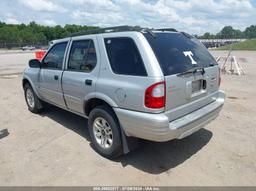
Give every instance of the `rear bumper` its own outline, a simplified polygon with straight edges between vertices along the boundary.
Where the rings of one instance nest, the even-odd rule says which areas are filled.
[[[174,139],[181,139],[185,137],[190,135],[198,130],[217,117],[224,103],[225,97],[225,93],[222,91],[218,91],[218,98],[213,102],[195,111],[173,121],[169,122],[169,120],[165,113],[158,114],[154,114],[132,111],[118,108],[114,108],[120,123],[126,135],[159,142],[162,142]]]

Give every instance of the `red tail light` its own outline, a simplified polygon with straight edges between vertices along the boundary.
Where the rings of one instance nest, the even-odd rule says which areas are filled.
[[[165,89],[165,81],[154,84],[146,89],[145,94],[145,106],[148,108],[157,109],[165,107],[166,90]]]

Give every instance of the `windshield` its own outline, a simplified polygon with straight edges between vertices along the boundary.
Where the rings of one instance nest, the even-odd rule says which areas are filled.
[[[181,33],[158,32],[153,35],[148,33],[144,33],[144,35],[148,41],[152,48],[159,62],[163,72],[165,76],[170,75],[181,73],[195,67],[207,67],[217,65],[217,63],[215,60],[202,43],[201,43],[195,38],[190,38]]]

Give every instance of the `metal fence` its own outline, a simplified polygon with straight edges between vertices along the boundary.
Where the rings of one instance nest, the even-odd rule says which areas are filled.
[[[32,48],[37,49],[47,49],[49,45],[46,43],[14,43],[4,42],[0,42],[0,49],[9,49],[9,50],[13,49],[14,50],[19,49],[23,50],[21,49],[27,49],[25,48],[30,49],[28,48],[34,49]]]
[[[218,47],[227,45],[241,42],[245,41],[247,39],[199,39],[200,41],[201,42],[208,48]]]

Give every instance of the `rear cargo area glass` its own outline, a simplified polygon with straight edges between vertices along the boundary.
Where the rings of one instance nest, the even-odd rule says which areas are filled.
[[[173,32],[155,32],[154,35],[148,33],[144,33],[144,35],[148,41],[152,48],[159,62],[163,72],[165,76],[170,75],[181,73],[193,68],[194,67],[207,67],[212,66],[217,64],[215,60],[202,43],[201,43],[195,38],[190,38],[181,33]],[[189,56],[185,56],[184,53],[188,51],[191,51],[193,54],[193,59],[198,63],[193,65]]]

